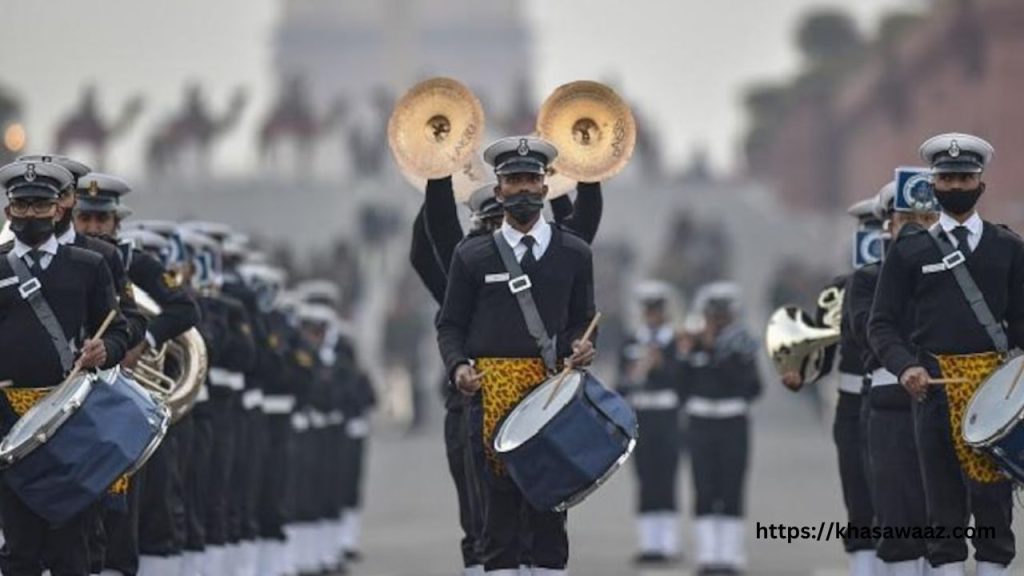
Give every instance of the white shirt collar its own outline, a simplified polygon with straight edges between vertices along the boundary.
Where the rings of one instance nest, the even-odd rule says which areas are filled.
[[[57,238],[57,242],[62,245],[71,245],[75,242],[77,235],[73,225],[72,225],[62,234]]]
[[[49,239],[42,245],[35,250],[55,257],[59,246],[57,239],[51,235]],[[22,258],[32,250],[34,249],[16,238],[15,237],[13,251],[18,258]]]
[[[983,229],[983,221],[976,211],[962,224],[944,212],[940,214],[939,224],[943,230],[954,243],[958,242],[951,232],[961,225],[966,227],[969,232],[968,240],[971,245],[972,250],[976,247],[982,235]]]
[[[539,259],[545,252],[552,238],[552,229],[549,223],[541,216],[530,230],[525,234],[515,229],[506,221],[502,222],[501,232],[507,243],[514,249],[517,259],[521,259],[526,249],[525,245],[521,243],[524,236],[529,235],[535,239],[534,252],[535,258]]]

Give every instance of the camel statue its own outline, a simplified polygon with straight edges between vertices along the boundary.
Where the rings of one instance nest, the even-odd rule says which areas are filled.
[[[244,89],[236,89],[224,113],[216,118],[210,113],[200,87],[194,84],[186,86],[184,106],[182,110],[160,124],[150,137],[147,147],[146,158],[147,165],[150,171],[158,174],[173,169],[182,169],[183,153],[194,152],[198,163],[198,171],[205,174],[208,170],[208,163],[210,150],[214,143],[237,125],[249,99]]]
[[[93,163],[101,170],[105,164],[107,149],[115,141],[123,136],[136,122],[143,109],[143,98],[137,95],[127,100],[122,107],[119,115],[114,122],[108,123],[103,120],[98,110],[95,85],[87,85],[83,89],[77,108],[59,124],[56,132],[55,145],[57,153],[64,153],[76,144],[84,144],[93,150]]]
[[[306,82],[300,77],[295,77],[288,81],[277,102],[265,118],[259,133],[259,142],[260,158],[265,164],[273,162],[279,145],[290,140],[297,146],[299,170],[307,170],[311,161],[313,148],[318,140],[335,129],[340,123],[347,113],[347,102],[341,98],[336,99],[321,118],[317,118],[314,108],[308,93]]]

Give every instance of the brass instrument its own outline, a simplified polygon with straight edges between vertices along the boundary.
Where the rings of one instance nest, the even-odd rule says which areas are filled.
[[[409,90],[397,103],[388,122],[388,143],[395,161],[404,177],[421,192],[427,180],[452,175],[457,198],[464,200],[491,177],[483,165],[478,153],[485,125],[483,108],[478,98],[465,86],[454,79],[439,77],[421,82]]]
[[[792,371],[799,372],[804,383],[814,381],[822,375],[825,348],[839,342],[843,290],[835,287],[829,287],[819,295],[818,303],[825,311],[823,322],[824,326],[817,326],[800,308],[793,306],[785,306],[775,311],[770,318],[766,331],[765,342],[768,353],[780,376]]]
[[[549,176],[549,196],[556,196],[567,191],[578,181],[592,182],[605,180],[620,172],[630,161],[636,142],[636,125],[631,110],[622,98],[606,85],[591,81],[577,81],[560,86],[547,98],[539,111],[536,128],[539,135],[554,144],[559,152]]]
[[[175,422],[187,413],[193,405],[205,381],[208,367],[208,359],[206,347],[197,329],[191,329],[165,343],[160,348],[147,350],[129,373],[138,383],[158,396],[171,411],[171,421]],[[147,316],[154,317],[160,314],[161,308],[149,295],[135,287],[134,292],[137,305]]]

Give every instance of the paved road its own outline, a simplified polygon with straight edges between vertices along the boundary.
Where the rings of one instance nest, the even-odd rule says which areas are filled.
[[[757,540],[753,535],[755,523],[782,523],[818,526],[821,521],[844,520],[834,453],[829,432],[814,416],[809,400],[772,387],[754,413],[753,465],[749,481],[748,523],[751,576],[838,576],[844,574],[845,558],[839,542],[784,542]],[[447,474],[439,426],[416,438],[401,438],[382,433],[374,440],[368,477],[365,534],[366,560],[352,570],[356,576],[449,576],[458,574],[457,538],[454,493]],[[693,566],[688,562],[673,570],[637,571],[629,562],[635,541],[632,517],[633,472],[632,467],[619,473],[593,497],[570,513],[571,572],[578,576],[622,576],[652,574],[691,575]],[[691,529],[692,491],[688,468],[681,475],[680,491],[688,511],[681,516],[686,549],[692,550]],[[1014,564],[1014,574],[1024,573],[1024,562]],[[1017,534],[1024,534],[1024,526],[1018,513]]]

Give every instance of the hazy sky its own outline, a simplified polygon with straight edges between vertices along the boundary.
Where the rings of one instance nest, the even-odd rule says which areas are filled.
[[[744,122],[740,89],[760,79],[778,78],[797,69],[798,60],[791,36],[799,16],[811,6],[841,5],[854,12],[864,30],[874,30],[879,13],[894,7],[919,8],[926,0],[715,0],[525,0],[536,35],[537,88],[541,94],[566,81],[584,78],[615,79],[627,98],[643,107],[661,130],[672,164],[682,163],[696,144],[709,148],[716,168],[723,170],[734,165]],[[237,170],[251,165],[254,155],[251,144],[254,119],[265,107],[272,83],[270,41],[279,0],[0,0],[5,50],[0,50],[0,82],[17,93],[27,110],[32,149],[50,147],[53,124],[72,107],[85,80],[98,82],[104,114],[111,116],[124,98],[137,91],[148,97],[144,128],[178,105],[185,80],[201,80],[214,107],[222,108],[232,87],[245,84],[257,94],[244,125],[218,151],[217,164]],[[136,167],[143,128],[113,151],[112,170],[129,170]]]

